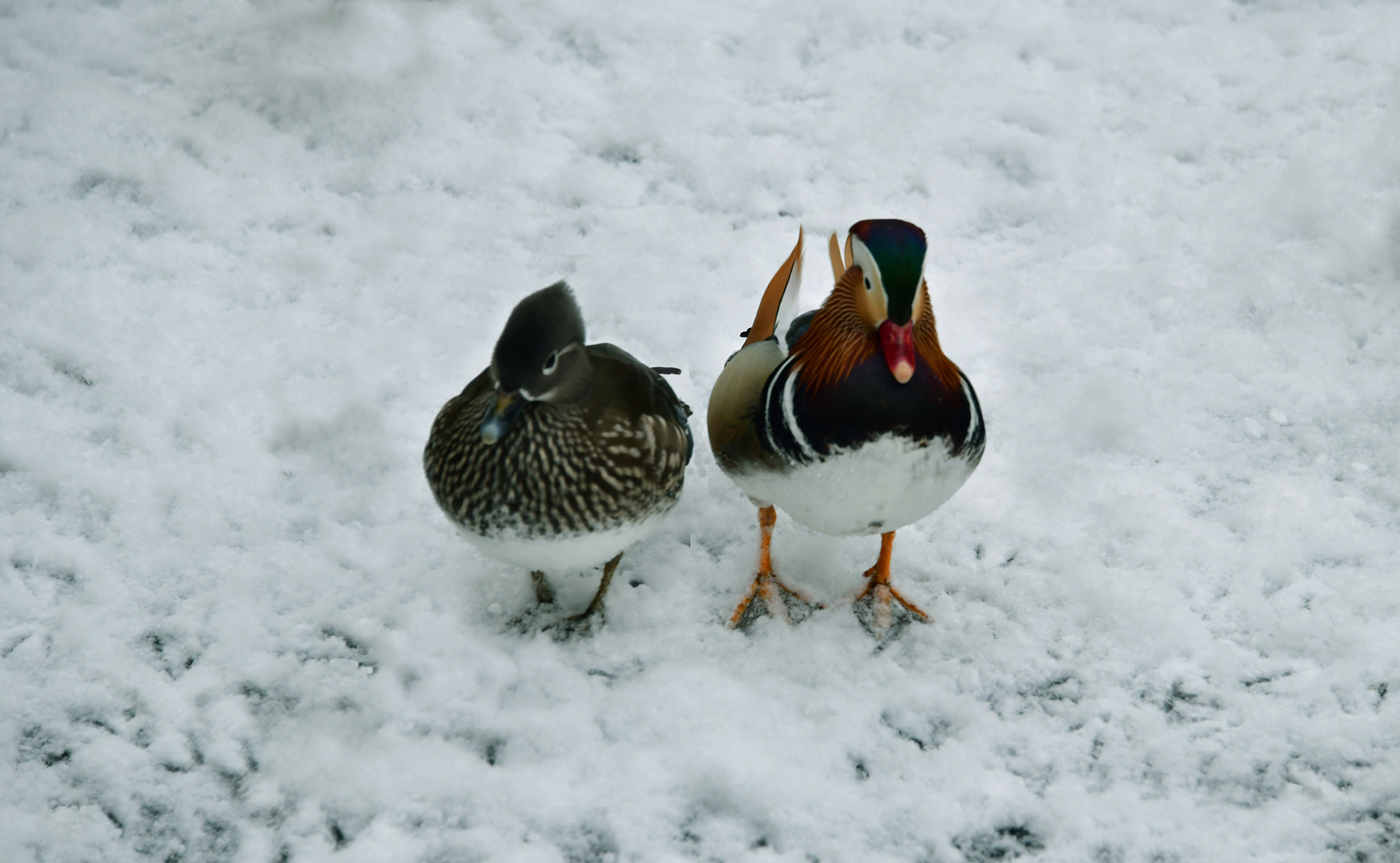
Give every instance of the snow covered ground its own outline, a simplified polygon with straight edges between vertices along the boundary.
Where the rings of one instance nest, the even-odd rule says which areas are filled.
[[[9,861],[825,861],[1400,861],[1400,7],[1392,3],[1038,2],[533,3],[376,1],[10,2],[0,12],[0,860]],[[945,349],[976,383],[989,422],[988,455],[966,488],[895,542],[896,583],[937,618],[880,649],[839,601],[793,629],[770,620],[741,635],[721,625],[748,583],[757,550],[754,510],[714,466],[700,421],[683,502],[663,530],[625,555],[602,632],[568,644],[504,631],[530,595],[527,573],[478,557],[434,507],[419,454],[436,409],[484,365],[516,299],[563,276],[575,287],[595,338],[684,370],[676,390],[697,410],[801,224],[809,231],[807,306],[829,289],[825,233],[880,215],[909,218],[930,234],[929,277]],[[780,517],[774,546],[780,571],[828,601],[857,587],[879,541],[822,538]],[[557,577],[565,601],[583,605],[597,582],[594,574]]]

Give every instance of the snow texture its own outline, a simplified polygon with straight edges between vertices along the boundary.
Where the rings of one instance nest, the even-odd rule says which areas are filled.
[[[3,862],[606,861],[1392,861],[1400,859],[1400,559],[1400,5],[1382,2],[835,2],[738,3],[7,0],[0,4],[0,854]],[[988,455],[958,496],[895,541],[895,584],[936,619],[877,645],[842,601],[877,555],[878,539],[821,537],[779,517],[774,550],[781,573],[829,604],[796,627],[763,620],[747,635],[723,627],[756,562],[756,512],[710,457],[701,421],[683,500],[660,531],[625,554],[600,632],[563,643],[506,629],[532,597],[527,573],[477,554],[433,505],[419,461],[434,412],[484,365],[515,300],[562,277],[575,288],[594,338],[683,371],[675,387],[702,418],[709,388],[804,224],[809,305],[823,294],[826,234],[867,217],[904,217],[928,231],[930,287],[945,349],[975,383],[988,420]],[[597,573],[556,576],[562,602],[582,608]]]

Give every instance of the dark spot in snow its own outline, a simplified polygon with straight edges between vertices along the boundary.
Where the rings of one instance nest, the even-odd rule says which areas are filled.
[[[203,835],[196,841],[197,857],[203,860],[231,860],[237,852],[239,845],[239,834],[230,824],[218,820],[206,819],[202,825]]]
[[[993,830],[953,838],[952,843],[963,855],[967,863],[983,863],[987,861],[1010,860],[1018,858],[1026,854],[1043,850],[1044,846],[1042,839],[1025,825],[1013,824],[998,827]]]
[[[75,572],[65,567],[56,567],[50,564],[35,561],[27,557],[17,556],[11,558],[10,564],[16,571],[27,574],[32,572],[52,579],[66,586],[74,585],[77,581],[77,576]]]
[[[922,751],[939,748],[950,736],[951,724],[945,719],[921,716],[896,716],[891,710],[881,714],[881,723],[891,730],[900,738],[915,744]]]
[[[300,702],[300,697],[287,693],[273,693],[255,684],[246,681],[238,686],[238,692],[249,700],[249,711],[256,714],[278,711],[291,712]]]
[[[236,800],[242,800],[244,796],[244,777],[237,773],[225,770],[215,771],[217,777],[228,790],[231,797]]]
[[[1292,671],[1285,671],[1277,674],[1261,675],[1247,680],[1241,681],[1246,688],[1251,688],[1257,685],[1270,683],[1275,680],[1285,678],[1291,676]]]
[[[350,840],[337,822],[333,819],[328,821],[328,826],[334,849],[338,851],[348,845]]]
[[[100,191],[113,201],[124,201],[132,203],[142,203],[145,196],[141,185],[136,179],[117,177],[101,170],[94,169],[83,172],[74,185],[74,191],[80,197],[87,197]]]
[[[364,649],[361,644],[349,635],[329,627],[325,627],[321,630],[321,634],[324,638],[331,639],[340,639],[350,650],[363,653]]]
[[[18,638],[0,650],[0,659],[8,658],[14,650],[28,640],[29,634],[19,635]]]
[[[118,736],[118,732],[108,723],[100,717],[91,715],[73,715],[71,718],[74,723],[86,725],[98,728],[114,736]]]
[[[505,746],[506,741],[498,739],[492,739],[487,741],[483,749],[483,756],[488,765],[495,766],[498,762],[502,748]]]
[[[1122,863],[1125,859],[1124,852],[1119,848],[1108,845],[1100,845],[1093,853],[1092,859],[1093,863]]]
[[[1188,704],[1193,703],[1197,700],[1198,695],[1184,690],[1182,681],[1179,679],[1173,682],[1169,695],[1163,705],[1163,711],[1169,713],[1174,711],[1178,703],[1184,703]]]
[[[635,588],[640,586],[645,583],[640,579],[635,578],[629,580],[629,586]]]
[[[85,387],[90,387],[94,386],[93,380],[81,370],[63,360],[57,360],[52,363],[52,367],[55,372]]]
[[[303,662],[318,661],[328,661],[338,659],[352,659],[362,668],[368,668],[370,673],[377,672],[380,664],[378,660],[372,656],[369,647],[347,633],[327,625],[321,629],[322,643],[299,650],[299,656]]]
[[[577,832],[561,849],[564,853],[565,859],[571,863],[614,863],[618,858],[619,847],[610,830],[593,826],[583,826]]]
[[[1355,812],[1348,820],[1356,826],[1349,829],[1328,845],[1329,850],[1343,852],[1346,860],[1356,863],[1379,863],[1396,860],[1395,851],[1400,845],[1400,811],[1381,809],[1367,809]]]
[[[602,149],[598,154],[599,158],[610,164],[619,165],[625,164],[634,165],[640,164],[643,160],[639,151],[630,145],[620,144],[613,144]]]
[[[1052,701],[1067,701],[1071,703],[1078,703],[1081,697],[1080,684],[1078,680],[1071,675],[1062,675],[1024,690],[1020,693],[1027,697]]]

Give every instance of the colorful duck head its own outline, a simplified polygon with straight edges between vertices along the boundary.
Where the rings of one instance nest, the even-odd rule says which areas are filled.
[[[791,350],[802,371],[802,387],[812,394],[837,384],[878,356],[898,387],[918,379],[918,369],[925,367],[945,390],[960,390],[957,369],[941,352],[923,270],[927,244],[923,230],[906,221],[886,219],[858,221],[847,234],[844,259],[834,233],[829,246],[836,285],[820,309],[798,317],[788,335]]]
[[[900,384],[907,383],[914,374],[916,349],[913,329],[923,310],[923,296],[927,291],[922,277],[927,244],[924,232],[915,225],[900,219],[862,220],[851,227],[848,236],[850,263],[860,268],[863,278],[863,291],[857,291],[857,309],[870,329],[877,331],[890,372]]]
[[[491,445],[505,435],[528,402],[540,402],[561,405],[577,401],[587,394],[592,375],[592,368],[584,348],[585,331],[581,312],[569,288],[562,281],[527,296],[513,310],[495,347],[489,372],[496,392],[496,402],[481,426],[482,441]]]

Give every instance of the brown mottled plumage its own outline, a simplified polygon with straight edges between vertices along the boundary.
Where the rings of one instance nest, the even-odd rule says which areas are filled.
[[[510,432],[494,444],[483,443],[480,429],[498,399],[488,371],[484,371],[457,396],[447,402],[436,419],[424,454],[425,473],[438,504],[459,526],[484,537],[546,538],[611,529],[670,510],[679,497],[688,457],[687,427],[675,409],[681,404],[664,380],[626,353],[608,343],[586,347],[594,375],[589,394],[577,404],[560,406],[541,401],[526,405]]]
[[[572,631],[599,610],[623,549],[641,537],[678,501],[693,445],[687,421],[689,411],[658,373],[609,343],[583,346],[584,324],[572,295],[562,282],[527,297],[518,304],[499,339],[490,366],[443,406],[433,425],[423,456],[426,478],[438,504],[472,542],[491,556],[531,568],[540,603],[553,602],[543,570],[577,570],[608,562],[596,595],[584,613],[568,620],[560,632]]]

